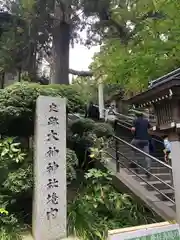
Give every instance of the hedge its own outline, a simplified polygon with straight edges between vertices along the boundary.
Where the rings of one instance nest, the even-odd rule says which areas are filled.
[[[74,89],[73,85],[39,85],[41,84],[22,82],[24,83],[17,83],[10,86],[4,89],[0,90],[0,134],[4,134],[10,136],[23,136],[27,137],[32,135],[34,130],[34,126],[35,106],[37,97],[41,95],[46,96],[59,96],[67,98],[67,104],[69,113],[76,112],[82,112],[84,109],[84,102],[81,98],[80,94]]]

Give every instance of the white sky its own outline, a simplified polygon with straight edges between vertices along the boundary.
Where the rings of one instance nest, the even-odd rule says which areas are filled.
[[[74,48],[70,48],[70,68],[76,70],[82,71],[83,70],[88,70],[88,68],[91,62],[95,52],[101,51],[100,50],[100,46],[92,47],[89,49],[81,44],[75,44]],[[87,34],[87,30],[86,27],[83,31],[79,32],[80,35],[82,39],[87,40],[88,38]],[[96,18],[95,20],[94,17],[90,20],[92,21],[96,21]]]
[[[94,59],[92,59],[95,53],[100,51],[100,46],[96,46],[92,47],[89,49],[83,45],[81,44],[74,44],[74,48],[70,47],[70,60],[69,64],[70,69],[81,71],[84,71],[89,70],[89,66],[93,60]],[[85,39],[87,38],[85,29],[84,31],[80,33],[81,37]],[[72,79],[72,75],[70,75],[70,83]],[[43,67],[43,68],[47,69],[47,65]]]
[[[88,68],[91,62],[95,52],[98,52],[100,48],[99,46],[93,47],[92,47],[89,49],[83,45],[77,44],[73,47],[75,48],[71,48],[70,53],[70,68],[76,70],[88,70]]]
[[[73,47],[75,48],[70,48],[70,68],[74,70],[84,71],[89,70],[89,65],[91,64],[94,54],[100,50],[100,46],[91,47],[90,49],[80,44],[77,44]],[[50,65],[45,61],[42,66],[42,71],[45,71],[48,76],[50,70],[48,66]],[[70,75],[70,83],[72,79],[72,75]]]

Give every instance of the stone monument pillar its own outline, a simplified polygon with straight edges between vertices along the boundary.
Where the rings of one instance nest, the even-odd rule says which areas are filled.
[[[37,99],[36,110],[35,141],[34,171],[34,190],[33,213],[33,236],[35,240],[58,240],[66,237],[66,217],[67,213],[66,188],[66,100],[58,97],[51,97],[41,96]]]

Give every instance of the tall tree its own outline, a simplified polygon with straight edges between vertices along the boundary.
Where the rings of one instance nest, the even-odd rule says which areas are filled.
[[[48,57],[53,57],[54,76],[51,80],[55,83],[63,83],[68,84],[69,80],[68,76],[69,70],[69,44],[80,41],[89,46],[94,43],[100,43],[102,40],[111,38],[116,39],[122,44],[127,45],[132,38],[137,35],[142,26],[142,22],[150,18],[155,18],[159,17],[156,11],[152,0],[146,0],[145,2],[134,0],[53,0],[30,0],[26,1],[20,0],[6,0],[10,12],[22,18],[27,24],[29,31],[29,41],[28,45],[30,46],[30,65],[34,71],[35,67],[34,63],[35,59],[44,55],[45,52]],[[79,32],[86,30],[87,34],[87,39],[81,39]],[[141,9],[145,5],[143,14],[139,9]]]
[[[121,0],[114,1],[104,0],[58,0],[54,1],[50,0],[29,0],[26,2],[22,0],[7,0],[10,12],[21,17],[26,21],[29,28],[31,47],[31,56],[34,61],[37,51],[44,51],[49,57],[52,53],[49,43],[53,43],[54,73],[53,83],[68,83],[69,81],[68,77],[69,67],[69,44],[75,41],[80,41],[87,45],[91,45],[94,42],[99,43],[104,37],[108,37],[111,35],[121,38],[124,43],[128,37],[129,30],[126,26],[126,22],[118,24],[116,20],[117,7],[127,10],[127,3],[123,5]],[[83,42],[78,33],[86,28],[87,32],[87,38]]]

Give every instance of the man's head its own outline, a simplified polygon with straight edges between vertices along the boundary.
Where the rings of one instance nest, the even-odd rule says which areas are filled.
[[[164,135],[163,138],[164,140],[168,140],[168,135]]]
[[[136,112],[136,117],[139,118],[143,118],[143,113],[138,112],[137,114]]]

